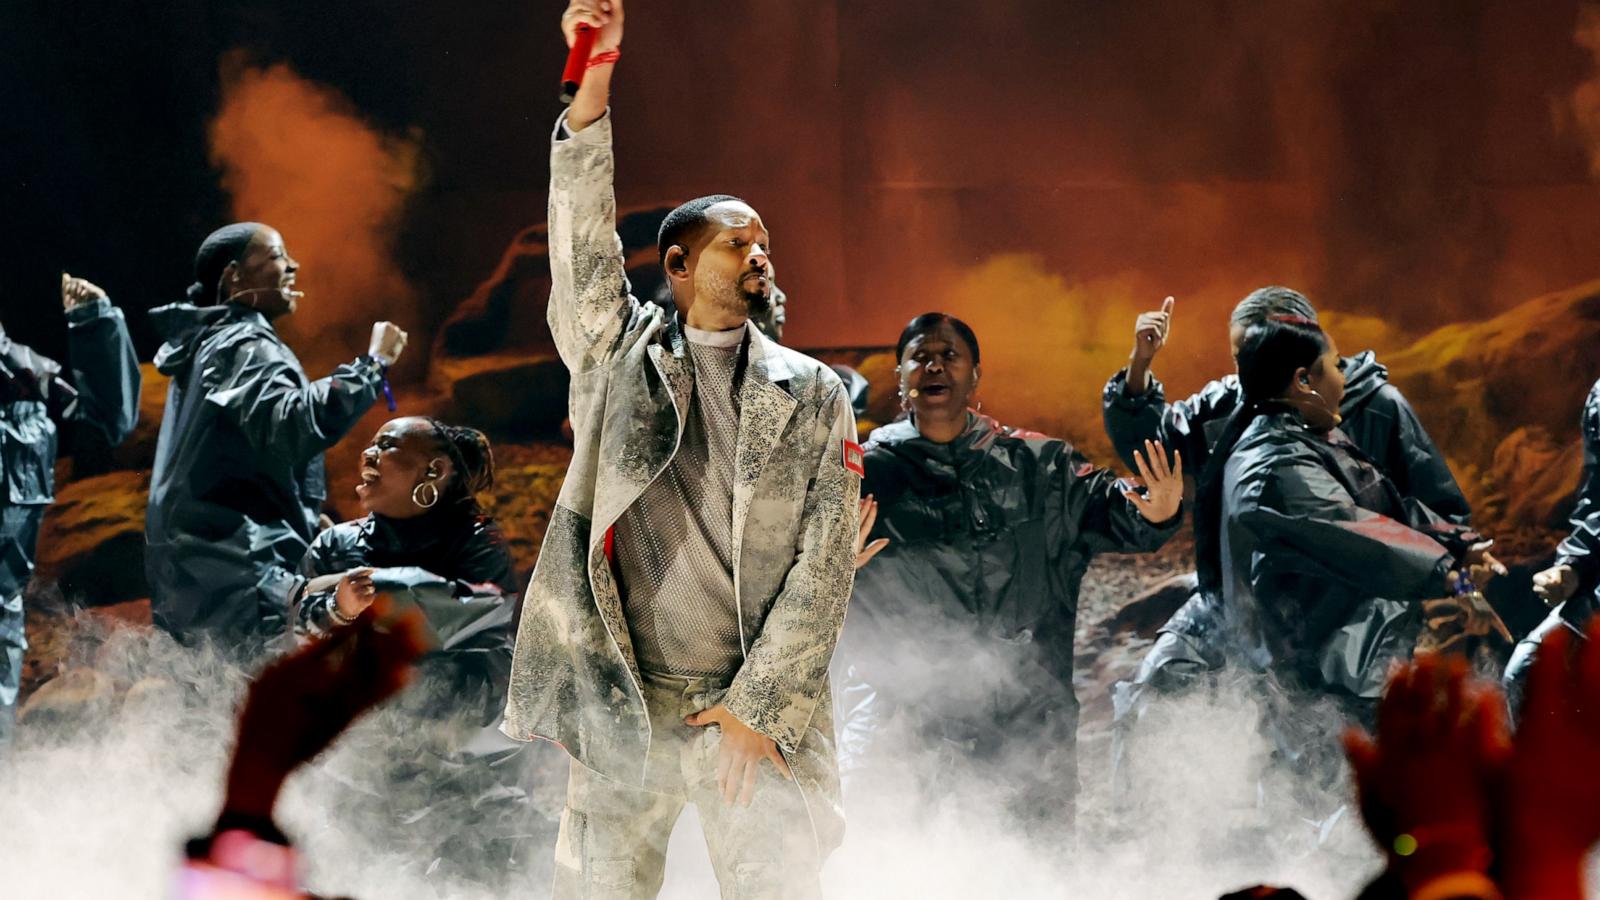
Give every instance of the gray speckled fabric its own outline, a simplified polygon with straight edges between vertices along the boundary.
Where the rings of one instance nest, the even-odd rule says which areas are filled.
[[[513,738],[555,740],[583,765],[624,783],[642,784],[651,734],[635,650],[604,544],[607,532],[673,458],[692,396],[693,378],[676,312],[632,297],[616,235],[610,114],[552,148],[549,225],[552,290],[547,316],[560,354],[572,374],[569,401],[575,451],[525,599],[514,658],[504,730]],[[852,411],[841,381],[827,366],[771,342],[751,330],[746,371],[738,388],[739,424],[735,450],[732,525],[736,601],[746,654],[722,701],[739,720],[775,740],[787,756],[817,757],[819,799],[838,809],[827,672],[852,586],[859,477],[843,465],[843,442],[855,439]]]

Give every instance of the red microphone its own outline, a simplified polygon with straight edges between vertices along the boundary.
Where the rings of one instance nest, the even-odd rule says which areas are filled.
[[[569,105],[575,98],[589,62],[597,31],[592,26],[585,24],[578,24],[573,44],[569,51],[562,77],[561,102]]]

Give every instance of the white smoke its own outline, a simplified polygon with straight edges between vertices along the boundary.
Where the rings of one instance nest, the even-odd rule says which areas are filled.
[[[828,897],[968,897],[1209,898],[1256,882],[1290,885],[1314,897],[1352,897],[1381,864],[1353,813],[1325,824],[1349,798],[1343,774],[1332,770],[1319,779],[1293,777],[1270,768],[1271,742],[1260,733],[1258,702],[1238,685],[1224,685],[1153,707],[1130,751],[1133,791],[1114,805],[1105,789],[1104,721],[1085,720],[1080,739],[1079,837],[1070,847],[996,811],[992,787],[1018,778],[1052,749],[1019,743],[982,775],[957,781],[934,760],[907,753],[899,777],[847,792],[848,834],[823,871]],[[8,824],[0,855],[9,897],[165,897],[185,839],[206,831],[219,806],[221,781],[245,674],[207,654],[183,649],[159,634],[124,626],[85,646],[79,657],[115,689],[104,700],[52,721],[34,716],[0,766],[0,820]],[[447,871],[421,872],[393,842],[408,831],[441,837],[460,827],[449,809],[416,823],[380,821],[373,811],[425,806],[420,798],[378,794],[405,790],[388,777],[406,720],[390,711],[362,721],[325,756],[289,782],[278,818],[305,853],[307,886],[321,893],[365,898],[546,896],[553,825],[547,821],[531,867],[499,890]],[[663,896],[672,900],[715,896],[715,885],[692,810],[674,832]],[[566,772],[558,751],[543,745],[533,775],[547,813],[558,809]],[[476,857],[462,867],[492,869],[500,863]],[[1332,720],[1332,710],[1309,710],[1303,717]],[[929,672],[930,692],[944,683]]]

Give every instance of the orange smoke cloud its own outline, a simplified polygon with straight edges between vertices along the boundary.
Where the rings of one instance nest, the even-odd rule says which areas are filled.
[[[261,221],[281,231],[290,254],[302,264],[298,284],[305,294],[296,313],[283,321],[283,329],[313,375],[365,351],[372,322],[385,318],[412,329],[418,320],[419,296],[397,265],[394,252],[395,231],[407,198],[419,185],[419,137],[387,135],[362,120],[345,96],[297,75],[288,65],[253,66],[234,56],[225,60],[222,105],[210,129],[211,156],[232,199],[232,213],[237,219]],[[406,363],[420,364],[426,341],[414,341]]]
[[[1160,307],[1162,283],[1148,274],[1130,271],[1107,277],[1077,279],[1052,272],[1042,256],[1003,253],[951,275],[936,308],[956,315],[972,326],[981,344],[983,377],[979,394],[984,410],[1004,423],[1064,437],[1101,464],[1117,464],[1104,430],[1100,391],[1108,378],[1127,364],[1137,315]],[[1265,284],[1219,271],[1215,281],[1178,292],[1169,342],[1152,367],[1172,402],[1186,397],[1207,382],[1232,370],[1227,341],[1227,319],[1245,284],[1251,289]],[[1408,347],[1415,337],[1384,319],[1325,310],[1318,313],[1344,353],[1374,348],[1382,356]]]
[[[1591,72],[1588,78],[1576,86],[1563,104],[1555,109],[1558,127],[1569,126],[1578,132],[1588,156],[1591,175],[1600,179],[1600,6],[1586,5],[1580,9],[1574,39],[1578,45],[1588,51],[1592,58]]]
[[[1048,271],[1039,257],[1015,254],[997,255],[955,277],[942,296],[942,308],[969,323],[981,343],[983,376],[979,395],[985,411],[1005,423],[1065,437],[1104,465],[1115,461],[1101,421],[1100,393],[1106,379],[1127,363],[1137,313],[1153,307],[1148,279],[1134,273],[1079,282]],[[1174,339],[1187,339],[1186,352],[1163,354],[1156,367],[1165,381],[1187,387],[1217,373],[1212,352],[1225,330],[1209,317],[1190,314],[1187,321],[1175,317]]]

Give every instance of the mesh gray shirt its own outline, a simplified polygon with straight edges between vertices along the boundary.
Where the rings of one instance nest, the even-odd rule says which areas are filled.
[[[677,455],[616,523],[615,548],[626,618],[639,664],[645,671],[678,676],[731,677],[743,661],[732,571],[732,510],[738,416],[735,377],[745,331],[707,332],[685,328],[694,377],[693,395]]]

